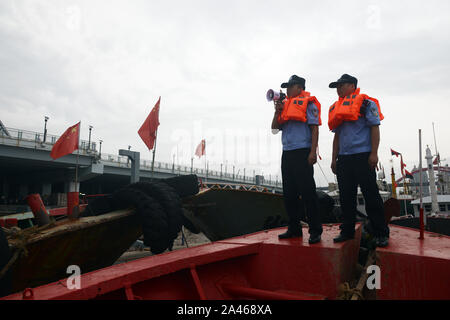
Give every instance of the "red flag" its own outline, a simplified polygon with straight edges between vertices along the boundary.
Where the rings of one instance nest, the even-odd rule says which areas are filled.
[[[205,155],[205,141],[204,138],[198,146],[197,146],[195,154],[196,155],[200,158],[203,155]]]
[[[398,157],[400,155],[402,155],[400,153],[395,151],[391,148],[391,155],[394,155]]]
[[[440,159],[440,155],[438,154],[433,162],[434,165],[437,165],[439,163]]]
[[[56,159],[71,153],[78,149],[79,140],[79,136],[80,122],[68,128],[63,134],[56,142],[53,146],[50,155],[54,159]]]
[[[160,96],[157,102],[152,110],[140,128],[138,133],[141,138],[150,150],[153,149],[156,138],[156,132],[159,125],[159,113],[160,101],[161,97]]]
[[[405,168],[405,177],[410,179],[414,179],[413,175],[407,170]]]

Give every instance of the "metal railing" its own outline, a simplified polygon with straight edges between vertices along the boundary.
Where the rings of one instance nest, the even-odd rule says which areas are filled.
[[[235,175],[215,170],[206,170],[203,168],[193,167],[164,162],[155,161],[154,166],[155,172],[164,172],[182,175],[187,174],[196,174],[203,178],[207,178],[218,179],[235,183],[249,183],[256,184],[256,178],[251,176]],[[131,163],[126,156],[122,156],[110,154],[101,153],[101,161],[118,167],[131,167]],[[152,160],[142,159],[140,161],[140,170],[150,171],[152,166]],[[262,184],[263,186],[282,187],[281,181],[268,179],[270,180],[264,180]]]
[[[206,170],[202,168],[179,165],[172,163],[161,162],[155,161],[154,168],[155,171],[177,174],[196,174],[203,178],[207,178],[218,179],[235,183],[249,183],[256,184],[256,177],[239,175],[227,172],[222,172],[215,170]],[[36,132],[12,128],[6,128],[9,134],[9,137],[4,131],[0,131],[0,144],[24,147],[38,149],[51,150],[52,146],[56,143],[60,136],[47,134],[45,143],[43,142],[44,134],[41,132]],[[97,144],[91,140],[89,149],[89,141],[81,140],[79,147],[81,154],[95,156],[110,165],[121,167],[132,167],[128,157],[104,153],[99,155],[96,149]],[[261,186],[282,187],[281,181],[271,179],[267,180],[264,179]],[[140,162],[140,169],[150,171],[152,166],[152,160],[142,159]]]
[[[46,135],[46,139],[44,143],[44,134],[41,132],[36,132],[13,128],[6,128],[9,134],[8,136],[4,131],[0,131],[0,144],[9,145],[19,146],[24,147],[46,149],[51,149],[52,147],[60,137],[60,136],[49,134]],[[91,141],[89,147],[89,141],[81,140],[79,147],[80,151],[84,154],[92,153],[93,154],[97,153],[96,147],[97,147],[96,142]]]

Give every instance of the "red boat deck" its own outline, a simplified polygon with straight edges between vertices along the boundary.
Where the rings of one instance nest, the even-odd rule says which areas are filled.
[[[428,232],[424,232],[424,240],[419,240],[419,231],[411,228],[390,225],[390,235],[389,246],[385,248],[377,248],[377,264],[380,268],[381,276],[381,289],[377,290],[377,299],[450,299],[450,237],[434,233]]]
[[[94,271],[81,275],[81,288],[69,290],[66,286],[66,279],[5,297],[4,299],[125,299],[312,299],[336,299],[338,284],[350,280],[357,261],[362,227],[358,225],[355,239],[337,244],[332,239],[339,234],[338,225],[325,225],[321,243],[308,245],[309,235],[306,228],[302,229],[305,236],[301,239],[278,240],[278,234],[284,232],[285,228],[274,229],[194,247],[156,255]]]

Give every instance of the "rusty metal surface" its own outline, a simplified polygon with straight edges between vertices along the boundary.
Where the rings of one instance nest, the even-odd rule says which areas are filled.
[[[82,218],[75,221],[61,221],[55,226],[39,233],[30,238],[26,247],[29,255],[23,256],[13,265],[13,291],[17,292],[27,287],[33,287],[48,283],[68,276],[66,270],[69,265],[78,265],[83,273],[112,265],[129,246],[143,233],[136,217],[129,209],[100,216]],[[11,240],[10,244],[13,249],[21,244],[19,240]]]

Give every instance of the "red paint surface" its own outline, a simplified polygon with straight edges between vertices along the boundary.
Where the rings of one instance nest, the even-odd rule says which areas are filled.
[[[45,221],[44,224],[49,222],[48,212],[47,211],[45,207],[39,194],[29,194],[26,198],[26,200],[29,206],[33,213],[34,217],[40,221]]]
[[[84,274],[81,278],[81,289],[70,290],[65,287],[67,279],[33,289],[33,299],[201,299],[239,299],[243,297],[289,299],[295,297],[299,299],[335,299],[337,292],[337,286],[342,282],[350,280],[350,275],[357,260],[361,232],[359,224],[356,234],[356,239],[337,244],[332,239],[339,234],[339,226],[325,226],[321,244],[308,245],[308,229],[303,229],[304,237],[295,239],[279,240],[277,235],[284,232],[286,228],[279,228],[190,248],[182,249],[136,260]],[[4,299],[22,299],[22,292],[8,296]]]
[[[13,226],[17,227],[18,223],[18,219],[16,218],[8,218],[10,219],[5,219],[5,227],[8,228],[15,227]]]
[[[55,208],[47,210],[49,211],[51,216],[54,216],[67,215],[67,207],[62,207],[60,208]],[[80,204],[80,212],[83,212],[87,205],[88,204]]]
[[[424,240],[419,239],[420,234],[417,230],[398,226],[390,225],[391,230],[390,235],[389,246],[385,248],[377,248],[377,264],[380,268],[381,274],[381,289],[376,292],[378,299],[450,299],[450,237],[429,232],[424,232]]]
[[[73,209],[74,207],[79,205],[79,193],[77,192],[67,192],[67,216],[70,217],[72,216]]]

